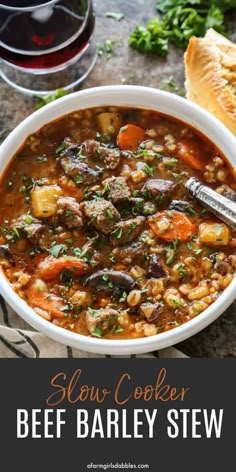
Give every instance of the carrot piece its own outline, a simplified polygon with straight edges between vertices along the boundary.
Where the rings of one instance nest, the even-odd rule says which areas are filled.
[[[39,291],[39,285],[33,284],[28,288],[27,288],[25,292],[29,303],[33,308],[39,308],[45,311],[53,317],[64,318],[65,315],[62,309],[65,304],[62,299],[55,295],[46,291],[48,290]]]
[[[166,241],[180,240],[185,241],[189,239],[196,229],[195,225],[191,221],[187,216],[179,212],[175,211],[162,211],[164,212],[157,213],[149,217],[148,222],[150,227],[153,232],[157,237]]]
[[[190,167],[196,170],[203,171],[201,172],[205,171],[205,167],[207,163],[207,159],[206,155],[203,154],[204,150],[196,141],[182,140],[178,142],[177,149],[177,154],[180,159],[186,164]]]
[[[132,124],[126,124],[128,125],[121,127],[117,137],[118,144],[120,149],[125,150],[129,150],[135,152],[138,148],[141,142],[144,141],[145,137],[145,132],[142,128]]]
[[[73,257],[64,257],[56,258],[50,256],[45,259],[39,265],[39,273],[40,277],[44,280],[51,280],[57,278],[61,273],[63,269],[71,271],[73,276],[81,276],[84,272],[85,268],[85,264],[81,261]]]

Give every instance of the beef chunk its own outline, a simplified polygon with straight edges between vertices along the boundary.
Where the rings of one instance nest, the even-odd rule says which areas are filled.
[[[129,219],[124,221],[122,221],[115,225],[114,229],[112,232],[111,237],[111,241],[112,245],[116,246],[117,245],[122,245],[132,241],[137,238],[142,230],[145,221],[145,217],[139,216],[138,217]]]
[[[170,196],[175,188],[176,187],[176,183],[172,181],[165,180],[159,179],[149,179],[144,185],[142,189],[142,191],[147,191],[154,196],[159,196],[157,195],[161,194],[165,196]]]
[[[74,198],[70,197],[63,197],[58,199],[57,204],[57,214],[59,217],[61,222],[68,228],[82,228],[83,224],[83,215],[79,205]]]
[[[121,153],[119,149],[114,149],[101,146],[101,145],[98,141],[94,140],[90,139],[92,140],[88,140],[84,141],[80,147],[80,151],[83,156],[97,159],[102,161],[106,169],[116,169],[118,166],[120,162]]]
[[[12,222],[12,228],[16,228],[22,235],[23,237],[27,237],[29,239],[33,242],[37,243],[40,237],[46,226],[42,224],[40,220],[32,217],[31,215],[22,215],[16,220]]]
[[[164,268],[164,263],[161,258],[158,254],[152,254],[149,263],[148,275],[149,277],[158,278],[162,278],[167,276],[167,273],[165,267]]]
[[[116,260],[122,261],[126,263],[128,262],[128,263],[133,261],[138,258],[141,259],[145,258],[144,245],[143,243],[138,241],[139,242],[134,242],[128,245],[125,245],[121,247],[116,247],[112,252]]]
[[[220,194],[221,194],[227,198],[234,202],[236,202],[236,193],[230,186],[226,185],[223,185],[219,187],[215,190]]]
[[[115,204],[119,204],[125,202],[127,202],[131,196],[131,193],[129,187],[125,178],[123,177],[113,177],[109,179],[106,179],[103,183],[105,184],[105,188],[108,187],[108,198]]]
[[[115,330],[119,325],[118,321],[119,315],[118,311],[111,308],[108,308],[96,310],[89,308],[86,313],[86,321],[87,327],[89,332],[92,336],[101,337],[107,332],[111,330]]]
[[[86,216],[90,221],[90,225],[91,224],[98,230],[105,234],[109,234],[113,229],[115,225],[120,218],[120,214],[119,213],[112,203],[103,199],[96,200],[89,201],[83,202],[83,209]]]
[[[61,165],[67,175],[71,178],[78,184],[82,184],[89,185],[94,183],[98,181],[101,175],[101,170],[94,170],[86,164],[78,159],[66,156],[61,159]]]

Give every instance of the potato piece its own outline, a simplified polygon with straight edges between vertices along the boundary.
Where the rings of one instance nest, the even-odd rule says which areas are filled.
[[[230,236],[230,229],[223,223],[209,222],[205,222],[199,225],[199,236],[200,242],[207,245],[220,246],[227,246],[229,242]]]
[[[56,185],[52,185],[48,186],[44,186],[35,188],[32,193],[31,196],[33,211],[34,216],[40,218],[45,218],[50,217],[56,214],[57,208],[57,199],[64,194],[60,187]]]
[[[105,112],[98,115],[97,116],[97,121],[100,131],[103,135],[117,134],[121,126],[121,116],[119,113],[111,112]]]

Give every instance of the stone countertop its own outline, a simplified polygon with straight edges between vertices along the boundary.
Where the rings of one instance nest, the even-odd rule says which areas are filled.
[[[179,93],[184,93],[184,83],[183,50],[171,46],[169,55],[166,59],[155,57],[147,57],[128,47],[128,36],[137,23],[143,23],[156,14],[154,0],[102,0],[94,0],[97,19],[96,24],[96,37],[99,44],[107,40],[113,41],[112,53],[110,58],[105,54],[99,58],[93,70],[83,84],[81,88],[112,84],[135,84],[167,89],[172,91],[168,85],[172,77],[179,89]],[[236,357],[236,301],[222,316],[203,331],[178,345],[185,353],[193,357]],[[19,94],[0,80],[0,98],[1,102],[0,113],[0,140],[2,141],[18,123],[34,111],[36,99]],[[228,17],[228,30],[236,40],[236,12]],[[121,22],[104,16],[107,11],[122,12],[125,16]]]

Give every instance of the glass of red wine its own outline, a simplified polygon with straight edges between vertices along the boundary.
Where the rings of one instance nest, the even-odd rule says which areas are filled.
[[[94,66],[97,55],[96,46],[93,36],[95,21],[92,0],[54,0],[50,1],[16,0],[0,1],[0,75],[6,82],[22,92],[37,95],[45,95],[60,88],[71,90],[85,78]]]

